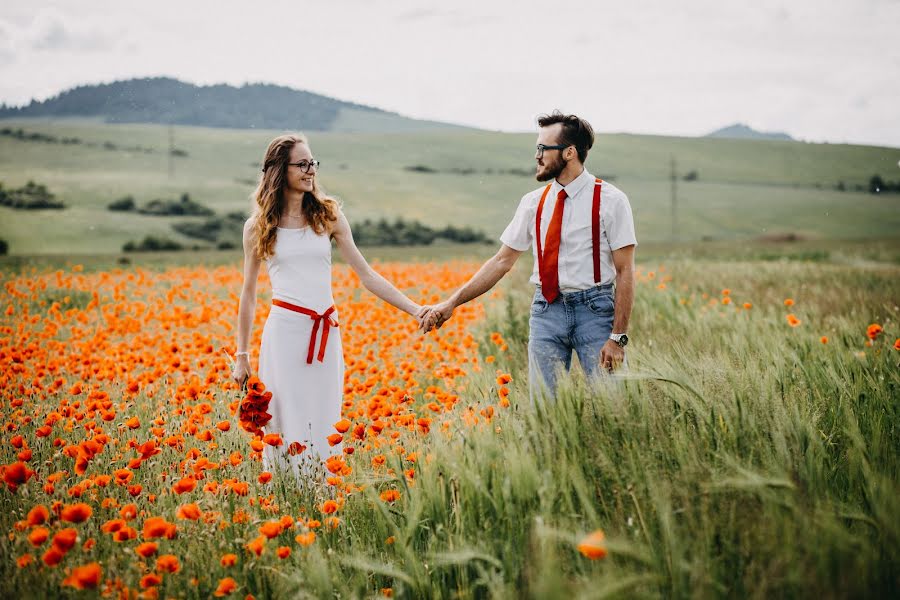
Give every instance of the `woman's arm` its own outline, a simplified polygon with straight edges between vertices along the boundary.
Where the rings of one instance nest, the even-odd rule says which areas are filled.
[[[257,280],[261,263],[256,254],[252,218],[244,224],[243,237],[244,263],[243,268],[243,280],[239,303],[236,341],[238,354],[233,373],[233,378],[241,384],[250,376],[251,370],[249,358],[249,341],[255,314]]]
[[[403,311],[418,318],[426,312],[424,308],[407,297],[381,275],[372,269],[357,247],[353,239],[349,223],[343,213],[339,211],[338,220],[332,233],[342,257],[353,269],[359,277],[365,288],[386,302]]]

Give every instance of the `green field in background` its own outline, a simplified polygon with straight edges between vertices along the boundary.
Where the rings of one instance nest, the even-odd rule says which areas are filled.
[[[670,161],[674,156],[679,174],[697,171],[697,181],[678,181],[678,239],[683,241],[748,239],[790,233],[811,239],[894,238],[900,230],[900,195],[834,190],[839,181],[850,190],[866,186],[874,173],[892,181],[900,179],[900,149],[792,142],[668,137],[600,133],[588,160],[588,170],[611,181],[628,193],[635,215],[638,239],[642,242],[666,241],[672,237]],[[204,242],[184,237],[171,230],[171,223],[186,219],[110,212],[105,207],[111,201],[131,194],[139,204],[155,198],[176,198],[183,193],[221,213],[238,210],[248,212],[259,162],[269,140],[280,132],[174,127],[174,146],[189,155],[173,159],[173,176],[169,176],[169,128],[156,125],[113,125],[87,121],[0,120],[0,126],[62,137],[77,137],[96,146],[52,144],[0,136],[0,181],[9,189],[31,180],[45,185],[69,206],[63,211],[18,211],[0,206],[0,237],[9,243],[11,255],[118,253],[124,243],[150,234],[170,237],[188,246]],[[317,133],[310,136],[314,152],[323,164],[319,180],[329,192],[340,197],[350,220],[406,217],[436,226],[470,225],[497,237],[509,221],[522,195],[539,186],[532,176],[509,174],[510,170],[532,171],[535,135],[462,131],[421,134],[371,134]],[[409,172],[408,166],[433,168],[437,173]],[[121,150],[137,146],[154,149],[152,153]],[[111,142],[121,149],[104,150],[103,142]],[[466,176],[453,171],[473,170]]]

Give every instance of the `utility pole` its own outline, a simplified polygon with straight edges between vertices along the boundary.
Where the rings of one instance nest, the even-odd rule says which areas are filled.
[[[677,241],[678,237],[677,226],[677,178],[676,163],[674,155],[671,155],[670,161],[671,167],[671,176],[670,174],[671,184],[671,235],[672,241]]]
[[[168,139],[169,143],[168,154],[168,177],[171,181],[174,176],[174,129],[171,123],[168,128]]]

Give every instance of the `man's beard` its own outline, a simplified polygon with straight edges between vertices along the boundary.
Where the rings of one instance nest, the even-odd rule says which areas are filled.
[[[545,170],[539,173],[536,173],[536,179],[541,182],[549,181],[556,178],[560,175],[567,165],[567,162],[560,156],[552,163],[544,165]]]

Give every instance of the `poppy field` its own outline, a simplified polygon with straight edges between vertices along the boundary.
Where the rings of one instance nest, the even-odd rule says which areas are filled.
[[[152,598],[389,597],[871,597],[897,593],[900,541],[899,512],[900,269],[890,262],[837,263],[679,260],[640,267],[627,374],[598,384],[567,377],[555,402],[533,404],[528,394],[526,348],[530,290],[522,267],[498,290],[457,310],[441,330],[422,336],[413,319],[372,297],[345,265],[334,267],[334,288],[346,364],[344,404],[322,480],[296,482],[290,474],[264,471],[261,459],[267,445],[302,454],[264,426],[264,386],[256,379],[244,390],[229,379],[240,278],[239,265],[88,269],[79,266],[3,273],[0,309],[0,469],[2,473],[0,563],[3,596]],[[380,263],[377,269],[418,302],[434,303],[472,276],[478,262]],[[269,303],[263,274],[251,349],[253,367]]]

